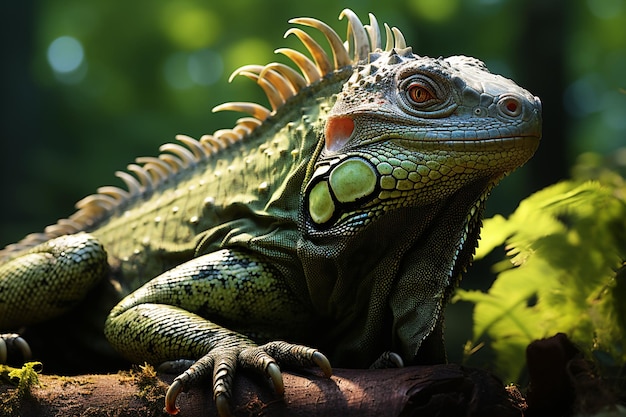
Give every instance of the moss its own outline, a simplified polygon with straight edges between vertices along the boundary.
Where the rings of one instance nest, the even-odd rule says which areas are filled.
[[[156,415],[163,415],[163,409],[165,402],[165,396],[168,386],[157,377],[157,373],[153,366],[145,363],[143,366],[139,366],[131,371],[131,375],[134,383],[138,389],[137,397],[143,401],[152,414]]]
[[[0,380],[16,386],[15,389],[8,391],[7,395],[3,396],[0,406],[0,415],[7,416],[19,416],[22,401],[26,399],[32,399],[31,387],[40,385],[39,380],[38,373],[41,372],[42,366],[41,362],[28,362],[19,369],[3,365],[0,365]]]

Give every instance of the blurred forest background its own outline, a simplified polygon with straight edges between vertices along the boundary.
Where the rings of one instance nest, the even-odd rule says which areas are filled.
[[[342,8],[350,7],[365,21],[370,11],[381,21],[400,28],[416,54],[435,56],[466,54],[484,60],[491,70],[513,79],[542,99],[544,111],[544,137],[534,160],[502,182],[489,202],[487,215],[498,213],[509,214],[524,196],[566,177],[580,153],[598,152],[611,164],[626,166],[626,0],[343,0],[233,0],[225,1],[195,0],[64,0],[3,1],[0,7],[0,126],[2,197],[0,208],[0,247],[73,213],[73,203],[103,185],[122,185],[112,172],[123,169],[138,156],[158,155],[158,146],[182,132],[194,137],[233,125],[239,114],[211,114],[211,108],[223,102],[239,100],[265,102],[260,89],[242,76],[227,84],[228,75],[241,65],[285,61],[272,51],[282,46],[301,48],[295,38],[282,39],[290,18],[304,16],[322,19],[344,36],[346,23],[336,20]]]

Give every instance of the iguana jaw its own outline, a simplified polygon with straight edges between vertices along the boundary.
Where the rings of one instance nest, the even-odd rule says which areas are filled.
[[[399,145],[403,147],[417,152],[442,151],[452,152],[460,154],[465,153],[469,154],[477,152],[500,152],[513,150],[519,152],[520,156],[510,163],[512,166],[515,162],[517,167],[527,160],[533,155],[539,144],[541,136],[537,135],[521,135],[519,136],[510,136],[481,139],[454,139],[444,140],[438,139],[434,140],[430,139],[409,139],[400,137],[384,138],[380,138],[371,142],[372,143],[385,140]],[[524,159],[520,164],[518,159]]]
[[[467,140],[432,140],[382,135],[367,140],[352,148],[348,146],[341,152],[324,151],[316,163],[314,172],[305,189],[304,198],[305,216],[308,220],[308,232],[311,236],[326,235],[353,233],[395,208],[411,206],[423,207],[450,196],[474,181],[486,181],[491,188],[504,176],[525,163],[535,152],[540,138],[536,135]]]

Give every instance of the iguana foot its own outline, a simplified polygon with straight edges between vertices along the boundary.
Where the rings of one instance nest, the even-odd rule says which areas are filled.
[[[231,415],[229,402],[232,392],[232,384],[237,366],[255,371],[265,375],[272,380],[275,391],[281,396],[284,392],[284,384],[278,363],[288,367],[301,367],[318,366],[326,377],[330,377],[332,373],[332,368],[327,358],[317,350],[304,346],[278,341],[259,346],[253,346],[242,348],[229,348],[215,349],[197,361],[183,373],[175,378],[167,392],[165,401],[166,405],[166,411],[171,414],[177,414],[179,410],[175,404],[178,396],[182,392],[212,371],[214,400],[219,415],[223,417]]]
[[[404,363],[401,357],[397,353],[389,351],[385,351],[370,367],[370,369],[377,369],[396,368],[400,368],[404,367]]]
[[[8,362],[10,358],[18,358],[22,361],[26,361],[30,359],[32,355],[30,347],[24,339],[17,334],[13,333],[7,334],[0,334],[0,364],[4,364]]]

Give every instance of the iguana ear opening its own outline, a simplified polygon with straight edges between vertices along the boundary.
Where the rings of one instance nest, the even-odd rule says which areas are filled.
[[[334,152],[341,150],[351,137],[355,129],[355,124],[353,118],[343,116],[341,117],[332,117],[328,119],[325,128],[325,146],[327,151]]]

